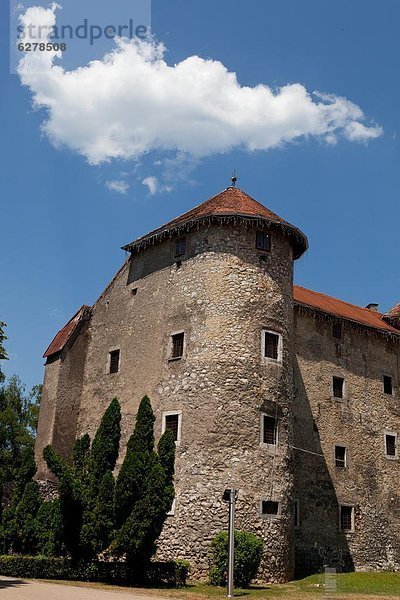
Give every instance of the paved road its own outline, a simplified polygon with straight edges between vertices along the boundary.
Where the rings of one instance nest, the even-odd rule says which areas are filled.
[[[112,591],[81,587],[70,585],[65,586],[57,584],[34,582],[0,576],[0,600],[104,600],[162,600],[162,599],[149,596],[139,595],[127,590],[121,591]]]

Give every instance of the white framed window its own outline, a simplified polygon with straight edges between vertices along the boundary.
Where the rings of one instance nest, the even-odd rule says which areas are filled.
[[[278,419],[266,413],[261,413],[260,418],[260,444],[268,446],[274,446],[278,445]]]
[[[262,499],[260,502],[260,512],[262,517],[267,518],[271,518],[271,519],[279,517],[281,513],[281,502],[276,499]]]
[[[339,400],[345,399],[346,395],[346,389],[345,380],[343,377],[337,376],[333,376],[332,379],[332,397]]]
[[[115,374],[119,372],[120,371],[121,361],[121,352],[119,348],[114,348],[116,349],[111,349],[108,354],[107,365],[107,373],[111,374]]]
[[[335,467],[338,468],[342,468],[342,469],[347,467],[347,450],[346,446],[340,445],[335,445],[334,450],[334,455]]]
[[[355,529],[354,522],[354,505],[346,504],[339,504],[339,531],[350,533],[353,533]]]
[[[390,460],[395,460],[398,458],[397,437],[397,433],[388,431],[385,431],[384,436],[384,447],[385,457]]]
[[[168,429],[172,432],[176,445],[179,445],[181,438],[182,412],[183,411],[167,411],[162,413],[162,434]]]
[[[263,329],[261,335],[261,346],[262,358],[263,362],[267,362],[282,363],[282,354],[283,346],[282,335],[274,331],[266,329]]]
[[[168,516],[175,516],[176,502],[176,496],[173,501],[170,510],[165,514]]]
[[[185,351],[186,342],[185,337],[185,331],[176,331],[171,334],[170,339],[168,351],[168,356],[170,361],[180,360],[184,357]]]
[[[299,529],[300,527],[300,503],[299,499],[295,499],[294,502],[294,525],[295,529]]]
[[[384,374],[382,376],[383,390],[384,394],[389,395],[393,395],[393,380],[391,376]]]

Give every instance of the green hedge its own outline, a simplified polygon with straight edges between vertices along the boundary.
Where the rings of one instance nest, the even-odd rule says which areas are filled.
[[[255,578],[261,562],[263,550],[263,543],[261,539],[251,532],[239,531],[235,530],[234,535],[234,586],[240,588],[248,588],[253,578]],[[228,532],[219,532],[213,539],[211,544],[210,563],[210,584],[220,586],[226,585],[227,581],[228,563]]]
[[[145,572],[135,573],[129,572],[125,563],[119,562],[102,562],[98,561],[74,563],[69,559],[55,557],[7,555],[8,556],[0,556],[0,574],[4,576],[32,579],[50,579],[84,581],[93,581],[123,585],[141,584],[152,585],[162,585],[170,587],[180,587],[185,586],[190,564],[185,561],[152,562]]]

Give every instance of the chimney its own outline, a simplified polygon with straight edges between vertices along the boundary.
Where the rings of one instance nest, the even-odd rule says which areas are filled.
[[[388,323],[393,327],[400,330],[400,302],[399,302],[392,308],[386,313],[383,315],[382,319]]]
[[[378,312],[379,304],[375,303],[370,303],[365,307],[368,309],[374,312]]]

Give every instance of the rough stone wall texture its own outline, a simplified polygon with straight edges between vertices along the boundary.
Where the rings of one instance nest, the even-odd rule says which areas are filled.
[[[85,321],[62,352],[46,362],[45,375],[38,427],[38,431],[35,452],[38,469],[36,476],[37,480],[54,480],[54,477],[47,467],[43,458],[43,449],[50,444],[64,458],[70,458],[76,434],[77,421],[79,412],[85,363],[87,339],[87,323]]]
[[[324,553],[331,554],[333,560],[342,560],[344,567],[359,569],[400,569],[400,462],[385,458],[384,443],[384,431],[399,432],[400,419],[399,370],[400,346],[377,333],[345,323],[342,342],[332,337],[332,324],[329,320],[296,311],[296,342],[294,435],[296,447],[310,451],[315,454],[294,450],[295,476],[295,493],[300,503],[300,527],[296,532],[296,566],[299,573],[316,568]],[[339,533],[339,503],[355,506],[355,533]],[[344,377],[345,381],[345,397],[342,401],[332,397],[332,376]],[[341,445],[347,448],[348,465],[344,469],[335,467],[334,445]],[[382,374],[393,376],[393,396],[383,394]]]
[[[292,473],[288,446],[293,391],[292,376],[293,322],[292,297],[292,252],[289,239],[280,234],[273,237],[273,250],[264,263],[255,247],[255,230],[240,227],[214,226],[196,231],[187,236],[187,254],[179,269],[174,260],[174,240],[169,240],[134,256],[93,308],[78,428],[78,434],[88,432],[93,436],[102,413],[115,395],[120,399],[122,407],[122,446],[133,429],[137,407],[144,394],[149,394],[156,416],[156,434],[161,436],[163,411],[182,411],[181,441],[177,449],[176,480],[177,501],[175,515],[168,518],[159,545],[159,558],[184,558],[191,560],[196,575],[205,575],[208,568],[209,543],[215,533],[227,526],[227,506],[221,498],[226,485],[237,487],[240,491],[237,507],[237,527],[253,529],[264,538],[265,554],[262,571],[267,578],[278,580],[288,579],[293,571]],[[263,408],[280,414],[280,446],[274,453],[260,445],[260,412]],[[283,334],[283,364],[264,364],[261,357],[261,328],[272,329]],[[185,331],[185,355],[181,360],[169,361],[170,335],[178,331]],[[260,516],[260,501],[271,496],[282,501],[280,517],[270,520]],[[117,348],[121,350],[120,372],[113,375],[107,373],[108,352]],[[137,295],[132,295],[132,288],[138,288]]]
[[[192,563],[194,576],[206,576],[210,542],[214,534],[227,526],[227,505],[221,501],[224,487],[238,487],[237,527],[252,530],[264,538],[265,549],[260,580],[281,581],[293,575],[295,546],[297,571],[319,568],[323,561],[351,568],[391,568],[399,566],[400,542],[399,461],[384,458],[384,431],[400,431],[399,346],[380,335],[345,324],[343,342],[333,340],[329,321],[292,307],[292,251],[289,238],[275,231],[270,255],[255,250],[255,230],[239,224],[199,228],[187,235],[187,253],[179,267],[174,258],[174,240],[167,240],[132,256],[94,306],[90,322],[56,360],[47,365],[39,428],[37,455],[40,462],[42,448],[50,442],[67,457],[75,437],[88,432],[92,438],[111,399],[118,396],[122,407],[122,450],[133,429],[140,399],[148,393],[156,415],[156,437],[161,436],[163,412],[181,411],[181,440],[177,447],[175,515],[168,518],[159,543],[158,558],[186,558]],[[264,363],[261,354],[261,329],[270,329],[283,334],[283,364]],[[279,416],[279,444],[276,448],[260,445],[260,413]],[[338,503],[355,505],[355,533],[338,532]],[[170,335],[185,331],[185,350],[183,359],[170,361]],[[280,500],[282,513],[274,519],[260,516],[261,499]],[[348,468],[340,470],[334,467],[334,443],[348,447]],[[346,397],[342,402],[332,398],[332,375],[345,377]],[[109,351],[121,349],[120,372],[109,375]],[[393,376],[394,396],[385,396],[382,390],[382,372]],[[300,502],[300,527],[294,530],[294,499]],[[39,477],[48,480],[48,473],[41,463]]]

